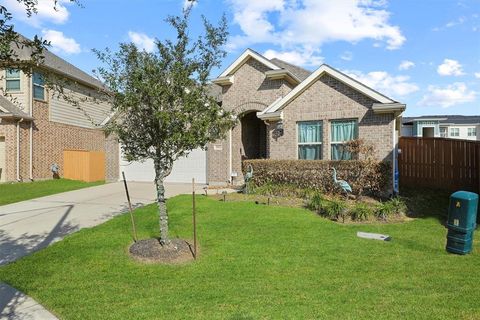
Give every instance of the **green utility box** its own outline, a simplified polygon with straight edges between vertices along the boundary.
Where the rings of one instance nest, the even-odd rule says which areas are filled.
[[[451,253],[464,254],[471,252],[472,248],[473,235],[476,225],[477,212],[479,196],[475,193],[464,191],[459,191],[454,193],[450,197],[449,213],[448,215],[447,226],[448,230],[446,250]]]

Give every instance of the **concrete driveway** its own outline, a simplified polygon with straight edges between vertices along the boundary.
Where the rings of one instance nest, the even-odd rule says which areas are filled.
[[[3,206],[0,206],[0,265],[6,264],[45,247],[82,228],[95,226],[128,209],[123,183],[118,182],[25,201]],[[34,300],[6,284],[0,283],[0,320],[7,319],[57,319]],[[155,201],[155,189],[153,183],[128,182],[129,190],[132,203],[135,208]],[[184,193],[191,193],[192,184],[185,184],[165,183],[167,198]],[[201,194],[203,186],[199,185],[196,192]]]

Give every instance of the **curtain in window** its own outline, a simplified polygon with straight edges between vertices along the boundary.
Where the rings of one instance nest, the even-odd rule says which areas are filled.
[[[317,160],[322,159],[322,125],[321,121],[311,121],[307,122],[302,122],[298,124],[298,143],[299,141],[298,151],[299,159],[312,160]]]
[[[333,144],[331,146],[332,160],[348,160],[352,159],[352,154],[344,150],[344,145],[341,143],[356,139],[357,135],[358,127],[357,121],[353,120],[348,121],[333,121],[331,124],[331,128],[332,132],[331,135]],[[334,143],[338,141],[340,143]]]
[[[319,144],[322,140],[322,127],[320,122],[302,122],[304,123],[299,123],[299,143],[318,142]]]

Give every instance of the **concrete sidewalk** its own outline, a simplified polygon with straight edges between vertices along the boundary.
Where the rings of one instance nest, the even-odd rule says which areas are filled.
[[[16,203],[0,207],[0,265],[6,264],[45,247],[82,228],[95,226],[128,209],[123,183],[117,182],[63,193]],[[0,319],[57,319],[32,299],[9,286],[0,283]],[[135,208],[156,201],[156,191],[153,183],[128,182],[129,190],[132,203]],[[167,198],[180,194],[191,193],[192,184],[165,183]],[[203,186],[199,185],[196,193],[201,194]]]

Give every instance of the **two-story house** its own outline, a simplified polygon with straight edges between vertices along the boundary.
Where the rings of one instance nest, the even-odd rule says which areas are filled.
[[[101,82],[49,51],[45,49],[43,64],[26,72],[11,67],[0,71],[0,111],[0,182],[45,179],[52,178],[51,165],[58,164],[61,177],[63,173],[63,151],[70,150],[104,151],[106,156],[105,166],[106,180],[118,180],[119,171],[118,162],[119,147],[116,139],[105,134],[100,125],[110,115],[111,105],[104,100],[92,99],[104,89]],[[45,82],[45,74],[53,75],[62,81],[63,94],[59,94],[56,90],[48,89]],[[19,58],[25,62],[30,58],[30,49],[24,48],[16,50]]]

